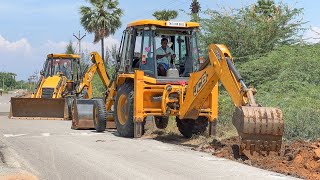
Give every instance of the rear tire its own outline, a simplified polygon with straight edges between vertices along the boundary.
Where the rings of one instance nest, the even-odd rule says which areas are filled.
[[[191,119],[179,119],[177,116],[176,119],[177,126],[180,132],[183,136],[187,138],[191,138],[192,136],[193,135],[200,134],[204,133],[208,125],[208,121],[207,117],[201,116],[199,116],[198,119],[195,120]]]
[[[157,128],[161,129],[165,129],[167,127],[169,119],[169,117],[156,116],[154,117],[155,123]]]
[[[105,104],[106,103],[102,100],[104,99],[96,99],[94,103],[93,110],[93,121],[94,127],[97,132],[104,132],[106,128],[106,124],[107,114]]]
[[[134,117],[133,119],[134,112],[133,108],[134,100],[134,84],[131,82],[126,82],[120,86],[117,92],[114,105],[114,116],[118,134],[119,132],[119,136],[126,137],[134,137]]]

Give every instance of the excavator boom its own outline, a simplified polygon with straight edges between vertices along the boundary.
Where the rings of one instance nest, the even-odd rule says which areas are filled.
[[[197,119],[202,105],[206,100],[214,86],[220,81],[227,91],[231,98],[236,108],[233,117],[233,123],[237,130],[241,141],[240,148],[241,152],[245,149],[251,152],[256,151],[279,151],[281,147],[282,137],[284,130],[284,124],[281,110],[276,108],[266,107],[258,107],[253,97],[254,89],[248,89],[244,83],[242,78],[233,64],[231,55],[227,48],[223,45],[219,45],[211,44],[209,47],[209,54],[210,62],[200,71],[191,74],[187,90],[184,101],[180,109],[179,119]]]

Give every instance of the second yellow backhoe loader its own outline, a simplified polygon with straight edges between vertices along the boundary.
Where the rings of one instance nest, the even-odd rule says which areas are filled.
[[[79,81],[81,76],[80,63],[80,56],[71,54],[48,54],[43,69],[40,73],[41,76],[30,98],[17,98],[15,97],[11,98],[11,105],[10,118],[27,119],[67,119],[71,114],[71,101],[65,99],[65,97],[74,94],[74,88]],[[91,92],[85,91],[81,91],[81,94],[86,98],[91,98]]]
[[[218,82],[220,81],[230,96],[235,106],[235,110],[232,121],[238,132],[240,139],[240,148],[241,152],[245,149],[252,151],[279,151],[281,147],[284,125],[281,109],[259,106],[254,99],[255,90],[246,86],[243,79],[233,64],[234,60],[226,46],[212,43],[208,48],[208,60],[200,64],[198,37],[199,24],[192,22],[180,22],[149,20],[141,20],[130,23],[124,32],[121,42],[115,75],[111,79],[106,73],[103,80],[106,88],[106,95],[105,100],[94,101],[93,116],[96,131],[104,131],[107,121],[111,120],[115,121],[118,134],[124,137],[141,137],[144,132],[144,124],[146,116],[154,116],[157,128],[166,128],[169,116],[175,116],[178,128],[182,135],[189,138],[194,134],[203,133],[209,125],[209,135],[214,135],[215,127],[218,117]],[[93,52],[91,56],[93,62],[102,61],[98,53]]]
[[[92,79],[96,72],[96,70],[102,80],[107,79],[103,61],[97,62],[92,62],[92,64],[81,68],[79,55],[67,54],[48,54],[45,63],[44,68],[41,72],[41,77],[38,82],[36,87],[30,98],[21,98],[15,97],[11,98],[11,107],[10,118],[15,119],[34,119],[57,120],[68,120],[72,119],[72,129],[90,129],[94,128],[92,110],[94,101],[99,101],[99,99],[92,99]],[[107,128],[113,128],[114,126],[112,121],[109,121]],[[106,84],[103,85],[107,88]]]

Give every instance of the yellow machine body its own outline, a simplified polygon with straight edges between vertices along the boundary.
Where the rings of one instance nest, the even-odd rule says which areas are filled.
[[[240,139],[240,148],[241,152],[246,149],[252,151],[279,151],[281,147],[284,124],[281,110],[276,108],[262,107],[256,103],[254,97],[255,89],[247,88],[242,78],[234,65],[232,56],[227,47],[220,44],[210,44],[207,52],[208,58],[204,63],[200,63],[197,35],[199,24],[192,22],[179,22],[148,20],[140,20],[129,23],[122,37],[117,64],[116,71],[113,77],[103,72],[101,76],[106,88],[104,106],[98,103],[93,104],[94,123],[97,130],[102,131],[106,121],[115,121],[119,135],[126,137],[141,137],[144,131],[144,123],[147,116],[154,116],[157,128],[166,128],[169,116],[175,116],[179,131],[186,137],[190,137],[194,134],[203,133],[209,126],[209,134],[214,136],[216,123],[218,119],[218,81],[222,84],[230,96],[235,106],[235,112],[232,121],[238,132]],[[163,38],[168,42],[175,53],[175,57],[170,53],[165,57],[171,57],[171,67],[167,71],[167,77],[159,73],[159,60],[165,56],[158,55],[161,39],[161,48],[167,53],[166,48],[162,47]],[[94,52],[90,54],[93,62],[103,62],[98,53]],[[178,75],[176,78],[172,74]]]
[[[72,71],[77,69],[76,66],[80,58],[80,55],[66,54],[48,54],[46,60],[44,64],[44,68],[39,75],[41,75],[36,87],[30,98],[19,98],[15,97],[11,98],[11,104],[10,113],[9,117],[13,119],[40,119],[59,120],[63,120],[68,118],[68,107],[67,103],[64,98],[71,94],[66,88],[68,83],[73,82],[76,77],[74,76]],[[69,65],[70,74],[68,76],[58,69],[61,67],[62,63]]]

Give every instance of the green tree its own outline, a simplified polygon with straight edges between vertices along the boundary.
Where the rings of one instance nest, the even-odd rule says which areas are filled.
[[[172,19],[174,19],[178,16],[178,12],[174,10],[162,10],[160,11],[156,11],[152,14],[157,20],[161,20],[168,21]]]
[[[15,86],[15,89],[28,89],[29,87],[29,83],[25,81],[21,80],[19,82],[18,80]]]
[[[117,45],[113,44],[110,48],[107,48],[106,54],[106,58],[108,62],[108,64],[115,64],[118,54],[118,52],[119,50]]]
[[[18,76],[14,73],[8,72],[0,72],[0,89],[11,89],[15,87],[16,83],[15,77]]]
[[[65,53],[68,54],[75,54],[75,50],[72,44],[72,42],[71,40],[67,46],[66,45],[66,49]]]
[[[258,54],[263,54],[271,51],[276,47],[280,45],[294,44],[299,41],[297,34],[302,29],[301,26],[303,23],[299,18],[302,13],[302,9],[292,8],[285,4],[281,3],[277,4],[271,0],[258,0],[256,4],[239,9],[240,10],[234,9],[229,12],[207,10],[206,13],[209,17],[201,20],[203,33],[201,38],[204,46],[206,46],[211,43],[219,43],[227,45],[235,57],[246,57]]]
[[[116,61],[118,54],[119,49],[118,49],[117,45],[112,45],[111,48],[107,48],[106,55],[106,60],[107,60],[105,64],[106,69],[110,77],[112,77],[115,71]]]
[[[103,60],[104,58],[104,38],[108,37],[110,35],[114,34],[117,29],[121,27],[121,21],[120,19],[122,15],[123,14],[122,9],[118,8],[118,0],[88,0],[92,6],[93,7],[81,6],[80,9],[80,21],[85,30],[89,32],[90,33],[94,33],[94,43],[101,41],[101,53]]]

